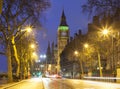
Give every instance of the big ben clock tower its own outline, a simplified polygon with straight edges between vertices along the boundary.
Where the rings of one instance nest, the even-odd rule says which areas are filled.
[[[57,73],[60,72],[60,55],[63,50],[65,47],[69,39],[69,28],[67,24],[66,19],[64,12],[64,10],[62,13],[61,20],[60,24],[58,28],[58,36],[57,34],[58,38],[57,41],[58,39],[58,44],[57,42],[58,46],[58,54],[57,67]]]

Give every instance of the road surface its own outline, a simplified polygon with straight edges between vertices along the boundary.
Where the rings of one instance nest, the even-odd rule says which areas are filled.
[[[11,85],[6,87],[0,88],[1,89],[120,89],[120,84],[111,83],[99,82],[91,81],[83,80],[69,79],[65,79],[49,78],[33,78],[31,79],[25,80],[20,82],[16,84]]]
[[[69,79],[63,79],[49,78],[43,78],[43,82],[44,82],[45,89],[120,89],[120,84],[113,83],[99,82],[93,81],[83,80]]]

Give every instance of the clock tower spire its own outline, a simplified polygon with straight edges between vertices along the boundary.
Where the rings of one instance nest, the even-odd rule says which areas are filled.
[[[62,12],[62,13],[60,26],[68,26],[66,22],[66,17],[64,13],[64,9]]]
[[[57,41],[58,47],[58,54],[57,67],[57,73],[61,72],[60,71],[60,55],[61,53],[64,49],[69,39],[69,28],[67,24],[66,17],[63,9],[62,14],[60,24],[58,28],[57,40],[58,42]]]

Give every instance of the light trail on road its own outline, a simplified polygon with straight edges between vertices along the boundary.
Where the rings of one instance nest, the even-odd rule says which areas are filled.
[[[99,82],[95,81],[84,80],[74,79],[61,79],[49,78],[51,79],[47,78],[42,80],[44,81],[44,83],[46,88],[44,89],[120,89],[120,84],[114,83]],[[58,87],[55,87],[56,86]]]
[[[65,80],[60,79],[50,78],[44,78],[42,79],[44,84],[45,89],[74,89],[70,87],[72,86],[68,86],[66,83],[65,85],[63,81]],[[60,81],[62,80],[62,82]]]

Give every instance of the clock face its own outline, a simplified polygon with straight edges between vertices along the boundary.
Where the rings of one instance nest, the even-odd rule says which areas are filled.
[[[66,32],[62,32],[61,34],[62,36],[66,36],[67,35]]]

